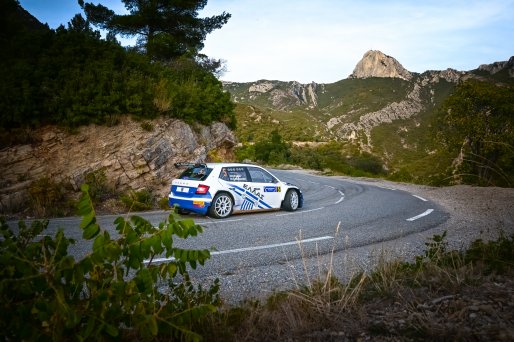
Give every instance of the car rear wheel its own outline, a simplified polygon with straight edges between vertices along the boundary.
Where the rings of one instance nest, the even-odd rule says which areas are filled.
[[[226,193],[218,193],[214,198],[209,209],[209,215],[214,218],[219,218],[217,219],[225,218],[230,216],[233,210],[233,202],[231,196]]]
[[[298,192],[292,189],[290,189],[286,194],[286,195],[283,202],[283,208],[288,211],[296,211],[299,205],[299,199]]]

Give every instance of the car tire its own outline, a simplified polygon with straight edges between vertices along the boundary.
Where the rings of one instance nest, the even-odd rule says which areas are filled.
[[[209,215],[210,216],[217,219],[227,218],[232,214],[233,208],[233,201],[231,197],[228,193],[218,193],[214,198],[208,211]]]
[[[282,207],[286,210],[289,211],[294,211],[298,209],[299,205],[299,196],[297,191],[292,189],[288,190],[285,196]]]

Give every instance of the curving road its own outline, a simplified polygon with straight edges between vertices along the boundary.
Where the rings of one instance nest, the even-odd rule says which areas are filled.
[[[271,171],[282,180],[297,184],[304,193],[304,207],[295,212],[277,211],[233,216],[224,220],[217,220],[207,217],[191,215],[195,222],[204,227],[204,233],[197,237],[184,240],[175,240],[176,245],[189,248],[210,249],[212,256],[205,267],[201,267],[193,272],[196,278],[210,278],[252,272],[254,278],[264,277],[275,266],[307,259],[313,256],[329,255],[345,249],[371,245],[400,238],[433,228],[445,222],[449,216],[439,205],[416,195],[392,188],[387,188],[331,177],[318,176],[298,171],[285,171],[275,170]],[[58,226],[64,228],[67,235],[80,241],[79,218],[64,218],[51,220],[47,234],[53,235]],[[139,214],[156,225],[167,216],[167,212],[160,211]],[[112,230],[111,237],[116,235],[113,225],[116,216],[101,216],[98,220],[102,228]],[[90,251],[90,242],[82,241],[73,246],[71,252],[78,257]],[[154,262],[164,262],[167,260],[157,258]]]
[[[269,267],[294,260],[333,253],[344,249],[376,244],[381,242],[393,240],[436,227],[446,221],[449,216],[440,206],[419,196],[392,188],[385,188],[329,177],[317,176],[296,171],[275,171],[271,171],[282,180],[296,184],[303,190],[305,202],[304,207],[296,212],[279,211],[263,213],[236,215],[224,220],[217,220],[206,217],[194,216],[195,222],[205,227],[204,233],[192,240],[183,242],[181,246],[193,248],[208,248],[212,250],[212,258],[210,267],[197,271],[202,275],[213,274],[231,274],[242,269]],[[153,223],[158,223],[158,217],[150,218]]]

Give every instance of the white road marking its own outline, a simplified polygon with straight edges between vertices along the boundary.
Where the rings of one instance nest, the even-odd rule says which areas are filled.
[[[405,220],[409,221],[413,221],[428,215],[434,211],[434,209],[429,209],[427,210],[421,214],[418,215],[410,218]]]
[[[275,215],[276,217],[292,215],[297,214],[309,212],[320,210],[324,208],[325,207],[321,207],[319,208],[307,210],[298,211],[289,213]]]
[[[425,202],[429,201],[428,200],[423,198],[424,197],[421,197],[417,195],[412,195],[412,196],[417,198]]]
[[[235,219],[231,220],[219,220],[213,221],[199,222],[197,223],[201,225],[208,224],[212,224],[223,223],[234,222],[241,221],[244,219]]]
[[[313,238],[301,240],[287,242],[268,245],[259,246],[242,248],[222,251],[215,251],[211,252],[211,255],[217,255],[235,253],[242,252],[259,250],[268,249],[287,246],[300,244],[320,241],[325,240],[332,239],[335,237],[329,236],[323,236],[321,237]]]
[[[345,196],[343,192],[339,191],[339,192],[341,196],[341,198],[336,202],[334,203],[337,204],[338,204],[344,200]]]
[[[275,248],[306,243],[308,243],[326,240],[335,238],[331,236],[324,236],[320,237],[287,242],[267,245],[234,249],[221,251],[216,251],[210,252],[211,256],[218,255],[236,253],[245,252]],[[157,263],[171,261],[175,260],[174,256],[169,258],[156,258],[151,261]],[[145,260],[144,263],[149,263],[151,260]]]

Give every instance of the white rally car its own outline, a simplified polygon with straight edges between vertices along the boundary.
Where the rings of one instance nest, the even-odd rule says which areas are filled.
[[[178,178],[173,180],[169,195],[169,203],[170,207],[178,206],[180,213],[194,212],[203,215],[207,214],[215,218],[226,218],[233,213],[250,212],[264,210],[277,210],[282,208],[289,211],[293,211],[303,206],[303,195],[298,187],[289,183],[283,182],[261,167],[249,164],[229,163],[207,163],[203,164],[177,163],[175,167],[186,167],[185,171]]]

